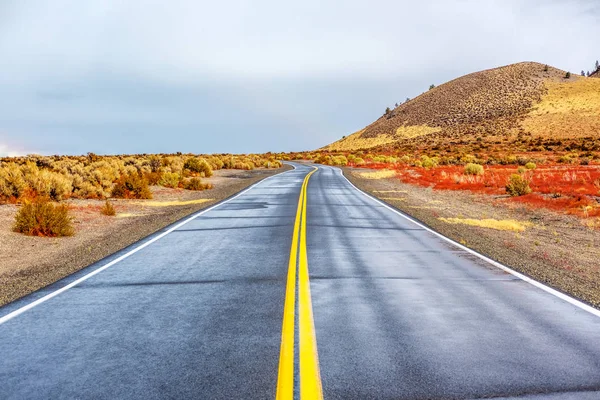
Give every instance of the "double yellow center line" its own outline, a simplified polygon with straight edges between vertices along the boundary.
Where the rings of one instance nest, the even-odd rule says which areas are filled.
[[[297,208],[289,260],[283,319],[278,378],[276,400],[294,400],[294,394],[295,326],[296,304],[296,283],[298,287],[298,323],[299,351],[298,358],[299,362],[300,396],[301,400],[323,399],[312,308],[309,279],[306,245],[306,221],[307,187],[310,177],[317,170],[316,168],[304,177]]]

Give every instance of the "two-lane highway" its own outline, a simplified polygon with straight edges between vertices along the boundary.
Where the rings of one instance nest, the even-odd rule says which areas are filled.
[[[70,278],[0,310],[0,399],[101,398],[290,399],[386,399],[457,399],[522,396],[534,399],[600,399],[600,320],[598,316],[498,268],[456,246],[356,190],[336,168],[296,164],[297,169],[266,179],[238,196],[189,219]]]

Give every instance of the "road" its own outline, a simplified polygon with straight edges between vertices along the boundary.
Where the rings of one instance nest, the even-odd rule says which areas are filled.
[[[0,399],[92,398],[177,399],[383,399],[462,399],[493,398],[548,399],[600,399],[600,317],[517,277],[456,246],[359,192],[333,167],[296,165],[296,169],[264,180],[238,196],[159,233],[60,282],[0,309]]]

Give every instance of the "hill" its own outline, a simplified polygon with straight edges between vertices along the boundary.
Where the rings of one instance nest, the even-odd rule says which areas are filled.
[[[324,148],[333,151],[346,151],[362,149],[385,149],[437,148],[450,144],[487,143],[509,145],[525,136],[538,140],[554,140],[570,138],[600,137],[600,80],[584,78],[573,73],[567,80],[565,71],[533,62],[525,62],[469,74],[434,88],[390,111],[365,128]]]

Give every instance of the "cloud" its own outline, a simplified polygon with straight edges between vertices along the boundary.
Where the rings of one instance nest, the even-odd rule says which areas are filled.
[[[0,2],[0,129],[23,141],[23,146],[39,148],[47,152],[134,152],[167,149],[214,151],[256,151],[316,148],[366,125],[394,102],[418,95],[432,83],[438,84],[470,72],[521,61],[538,61],[576,72],[591,68],[598,54],[594,54],[600,25],[598,2],[585,0],[523,1],[519,0],[395,1],[328,1],[308,0],[293,3],[270,0],[216,2],[139,0],[90,0],[22,1],[10,0]]]

